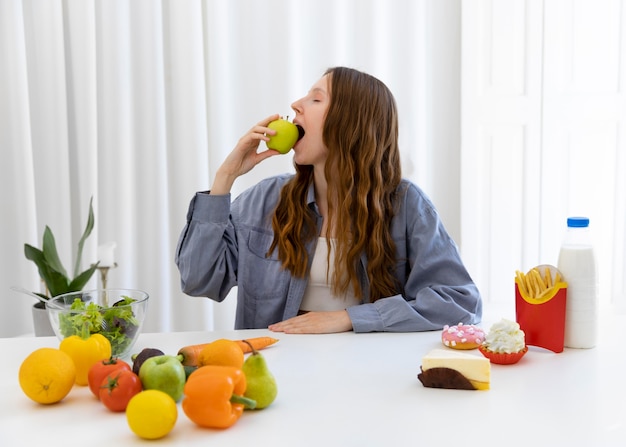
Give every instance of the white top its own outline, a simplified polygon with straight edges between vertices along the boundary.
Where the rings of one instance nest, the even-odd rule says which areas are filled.
[[[300,308],[301,311],[329,311],[344,310],[350,306],[359,304],[359,300],[355,296],[351,286],[345,296],[334,296],[329,282],[334,272],[334,254],[335,240],[331,238],[331,245],[330,258],[328,251],[327,239],[323,237],[319,237],[312,263],[309,280]]]

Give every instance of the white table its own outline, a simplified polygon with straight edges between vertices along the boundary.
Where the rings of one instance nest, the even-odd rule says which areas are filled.
[[[262,351],[279,384],[279,396],[272,406],[260,411],[249,411],[231,428],[222,431],[197,428],[184,414],[179,404],[178,420],[174,430],[161,442],[168,445],[193,446],[382,446],[399,445],[432,446],[462,445],[577,446],[626,446],[626,348],[624,344],[626,316],[609,317],[603,324],[599,345],[591,350],[566,350],[559,354],[532,347],[519,364],[511,366],[492,365],[491,391],[462,391],[423,388],[417,377],[422,356],[432,348],[440,347],[440,332],[312,335],[271,334],[267,331],[192,332],[142,335],[132,352],[138,352],[145,347],[154,347],[175,355],[180,347],[223,337],[237,339],[270,334],[280,339],[279,343]],[[34,349],[44,346],[58,347],[57,339],[50,337],[0,339],[0,446],[119,446],[148,445],[129,430],[123,413],[110,413],[90,393],[86,387],[75,387],[61,403],[50,406],[36,405],[22,393],[17,380],[20,362]]]

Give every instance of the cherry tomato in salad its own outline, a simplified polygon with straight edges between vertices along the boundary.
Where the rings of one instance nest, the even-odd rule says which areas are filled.
[[[131,398],[143,390],[139,376],[130,370],[121,370],[109,374],[102,382],[99,397],[101,402],[110,410],[116,412],[121,412],[125,410]]]
[[[103,380],[107,375],[120,370],[131,370],[130,364],[118,358],[112,357],[111,358],[97,362],[91,366],[88,372],[88,385],[92,393],[98,398],[100,390]]]

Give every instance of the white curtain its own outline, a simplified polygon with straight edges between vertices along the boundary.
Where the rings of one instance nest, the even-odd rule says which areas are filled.
[[[421,184],[437,203],[454,236],[459,236],[458,149],[459,1],[357,0],[0,0],[0,205],[2,209],[0,272],[0,290],[4,304],[0,317],[0,337],[32,333],[30,309],[35,300],[10,290],[11,285],[38,291],[41,287],[35,265],[23,256],[24,242],[40,247],[44,226],[51,227],[66,269],[73,265],[76,246],[87,218],[89,200],[93,196],[96,225],[83,254],[84,267],[96,261],[98,244],[115,241],[118,267],[110,271],[107,286],[143,289],[152,296],[145,331],[198,330],[233,327],[235,294],[221,304],[182,295],[173,259],[176,242],[185,221],[187,205],[195,191],[209,189],[214,171],[239,138],[253,124],[272,113],[291,114],[290,103],[304,95],[326,68],[336,65],[352,66],[378,76],[394,91],[400,109],[404,175]],[[272,158],[236,183],[234,194],[271,174],[292,170],[291,156]],[[451,181],[442,181],[441,172],[451,173]],[[100,286],[95,275],[88,288]],[[450,99],[441,106],[436,96]]]
[[[549,2],[508,0],[489,1],[429,0],[0,0],[0,292],[4,305],[0,314],[0,337],[32,333],[30,309],[35,300],[10,290],[13,285],[37,291],[41,287],[35,266],[23,254],[24,242],[39,246],[45,225],[52,227],[65,267],[73,265],[75,249],[87,216],[89,200],[93,196],[96,226],[84,253],[84,267],[96,260],[98,245],[115,240],[117,268],[110,272],[108,286],[144,289],[152,296],[145,331],[206,330],[233,327],[235,293],[223,303],[182,295],[173,259],[177,238],[185,222],[186,207],[195,191],[209,189],[214,172],[238,139],[253,124],[272,113],[291,114],[290,103],[302,96],[329,66],[344,65],[367,71],[383,80],[396,94],[400,115],[403,175],[419,184],[431,196],[488,303],[509,299],[514,269],[542,262],[542,254],[556,252],[539,234],[562,231],[562,222],[524,207],[525,226],[508,211],[513,199],[506,190],[547,198],[547,192],[529,169],[523,178],[495,168],[493,177],[482,176],[474,167],[494,167],[490,158],[475,158],[474,118],[494,115],[499,122],[507,119],[492,102],[464,102],[477,86],[469,84],[484,69],[471,62],[476,54],[519,54],[527,65],[494,64],[496,78],[510,83],[530,73],[542,62],[541,52],[531,52],[551,22],[543,19],[542,9],[556,6],[567,13],[574,5],[592,7],[594,0]],[[624,197],[623,123],[615,130],[615,175],[586,183],[600,197],[613,197],[613,210],[603,220],[602,248],[612,255],[600,288],[624,309],[626,302],[624,265],[626,208]],[[234,195],[268,175],[292,170],[291,156],[272,157],[235,184]],[[620,1],[614,0],[611,28],[622,56],[626,9]],[[559,13],[574,36],[555,30],[566,39],[576,38],[575,28],[590,14],[578,14],[571,20]],[[490,48],[481,40],[467,40],[475,26],[497,37]],[[502,142],[504,148],[517,148],[514,153],[527,159],[539,150],[531,132],[529,150]],[[513,40],[513,47],[498,36],[527,30],[528,41]],[[615,111],[624,110],[623,80],[615,97]],[[501,201],[488,210],[481,205],[495,190]],[[565,170],[572,173],[580,171],[582,162]],[[483,152],[505,158],[507,152]],[[100,286],[96,276],[89,288]],[[523,110],[530,105],[521,97]],[[505,91],[504,99],[516,100]]]

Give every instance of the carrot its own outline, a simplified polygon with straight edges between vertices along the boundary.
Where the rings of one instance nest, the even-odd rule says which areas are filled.
[[[181,361],[184,366],[197,366],[200,353],[204,347],[210,343],[211,342],[204,343],[186,346],[180,349],[177,354],[182,359]],[[272,345],[279,341],[278,339],[266,336],[261,337],[257,337],[246,339],[256,350],[260,350]],[[252,348],[242,340],[234,340],[240,347],[244,353],[248,353],[252,352]]]
[[[253,351],[252,347],[257,350],[261,350],[274,344],[279,341],[278,339],[266,336],[262,337],[257,337],[244,340],[235,340],[239,345],[244,353],[249,353]],[[252,345],[251,347],[248,343]],[[246,341],[249,343],[244,342]]]
[[[206,344],[199,344],[193,345],[186,346],[180,349],[177,354],[180,359],[183,366],[198,366],[198,361],[199,355],[202,349]]]

